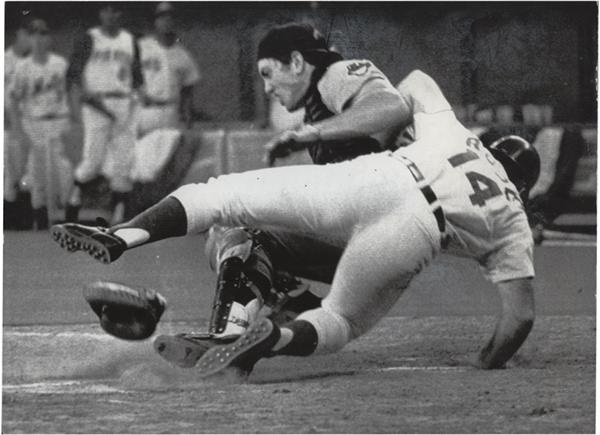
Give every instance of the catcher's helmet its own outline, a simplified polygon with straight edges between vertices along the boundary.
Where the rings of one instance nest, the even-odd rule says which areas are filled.
[[[327,66],[335,61],[341,60],[342,56],[330,48],[326,39],[319,31],[310,24],[298,23],[292,23],[276,26],[269,30],[265,36],[259,41],[257,59],[270,58],[276,59],[286,64],[290,62],[290,55],[292,51],[300,51],[307,61],[314,65],[319,65],[323,62]]]
[[[489,147],[492,154],[504,167],[510,179],[522,195],[527,193],[536,183],[540,173],[540,158],[538,153],[530,143],[521,137],[514,135],[504,136],[492,143]]]

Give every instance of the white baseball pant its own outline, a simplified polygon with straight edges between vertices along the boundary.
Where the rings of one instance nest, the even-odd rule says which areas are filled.
[[[33,209],[47,206],[51,218],[57,218],[56,211],[65,206],[73,181],[73,170],[72,165],[65,154],[65,147],[62,136],[69,126],[69,119],[65,116],[56,118],[24,120],[23,124],[25,133],[29,136],[32,146],[27,166],[27,174],[30,184],[31,201]]]
[[[82,104],[82,120],[84,127],[84,141],[82,159],[75,171],[75,179],[82,183],[88,182],[103,173],[108,178],[111,190],[119,192],[129,192],[133,186],[130,177],[131,168],[133,163],[135,136],[134,104],[130,98],[117,98],[107,97],[103,100],[107,109],[115,115],[115,121],[86,104]]]
[[[155,130],[160,129],[177,129],[179,126],[179,120],[178,107],[176,103],[170,104],[145,106],[140,109],[137,121],[137,131],[138,137],[142,137]]]
[[[14,133],[10,130],[4,129],[4,199],[11,202],[17,200],[18,189],[18,185],[25,170],[27,155],[27,151],[19,141]]]
[[[263,229],[285,229],[309,235],[345,248],[334,277],[329,293],[323,301],[321,309],[332,313],[345,324],[349,333],[346,341],[365,333],[390,309],[414,276],[435,257],[441,248],[440,230],[429,205],[406,166],[387,152],[363,156],[351,161],[325,166],[312,165],[265,169],[221,176],[206,183],[183,186],[172,194],[185,208],[188,221],[188,233],[205,232],[214,224],[226,226],[246,226]],[[327,336],[327,331],[320,331],[316,328],[320,338]],[[325,350],[342,347],[344,342]]]

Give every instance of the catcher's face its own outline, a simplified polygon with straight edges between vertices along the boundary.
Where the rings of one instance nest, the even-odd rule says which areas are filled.
[[[285,64],[276,59],[270,58],[260,59],[257,64],[259,73],[263,80],[266,94],[271,97],[277,98],[282,105],[290,112],[300,108],[303,102],[303,98],[307,90],[310,83],[310,75],[312,71],[302,59],[300,64],[293,56],[290,64]]]

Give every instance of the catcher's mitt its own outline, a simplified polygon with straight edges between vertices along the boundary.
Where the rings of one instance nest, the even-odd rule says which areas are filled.
[[[166,307],[166,299],[156,291],[140,288],[133,288],[119,283],[99,281],[87,286],[84,290],[84,297],[94,311],[100,319],[100,325],[106,332],[119,338],[130,340],[141,340],[150,337],[155,330],[158,322]]]

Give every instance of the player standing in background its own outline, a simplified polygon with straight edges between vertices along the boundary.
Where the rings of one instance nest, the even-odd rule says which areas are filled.
[[[200,79],[200,74],[194,61],[184,46],[179,42],[176,32],[173,4],[166,2],[160,2],[156,8],[154,14],[154,34],[140,38],[139,42],[140,56],[145,88],[138,120],[138,135],[143,136],[156,129],[167,128],[179,128],[181,120],[186,128],[191,127],[193,98],[193,87]]]
[[[118,2],[107,2],[101,6],[99,12],[100,26],[89,29],[80,43],[75,47],[68,72],[68,79],[73,107],[79,108],[83,125],[84,139],[82,159],[75,171],[75,187],[69,200],[67,221],[76,221],[82,201],[82,188],[102,174],[107,177],[111,191],[112,221],[117,222],[121,220],[124,213],[128,195],[132,188],[130,173],[133,162],[135,135],[135,114],[139,98],[137,94],[143,83],[138,46],[133,35],[120,27],[122,11]]]
[[[43,19],[33,19],[28,26],[31,44],[31,55],[19,61],[14,69],[10,90],[11,110],[11,126],[20,143],[28,143],[30,147],[29,175],[34,221],[38,230],[48,229],[49,216],[56,219],[56,210],[64,207],[72,185],[72,167],[65,154],[62,136],[69,127],[69,111],[66,86],[67,61],[62,57],[49,51],[51,42],[47,24]]]
[[[23,224],[30,219],[24,215],[27,210],[18,208],[20,204],[30,203],[30,194],[26,192],[21,192],[19,188],[19,182],[24,173],[29,146],[19,142],[10,123],[10,114],[11,106],[10,91],[14,78],[17,63],[30,53],[30,39],[25,21],[20,21],[19,26],[16,31],[13,44],[5,50],[4,59],[4,88],[5,92],[4,105],[5,114],[4,119],[4,229],[26,229],[27,225]]]

